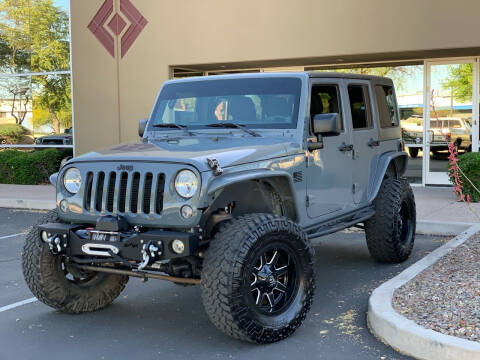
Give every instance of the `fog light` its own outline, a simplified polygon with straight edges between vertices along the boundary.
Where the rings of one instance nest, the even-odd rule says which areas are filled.
[[[180,240],[176,239],[172,241],[172,249],[175,253],[180,254],[185,250],[185,246],[183,242]]]
[[[62,200],[60,203],[60,207],[61,211],[65,213],[66,211],[67,213],[68,207],[68,202],[66,200]]]
[[[188,205],[184,205],[181,209],[181,216],[186,219],[191,218],[193,215],[193,211],[192,207]]]

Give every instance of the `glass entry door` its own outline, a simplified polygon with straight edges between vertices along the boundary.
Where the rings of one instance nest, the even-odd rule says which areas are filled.
[[[460,154],[472,150],[472,141],[473,127],[477,128],[478,106],[471,106],[478,103],[478,91],[475,85],[476,73],[475,59],[458,61],[426,62],[426,80],[424,98],[424,113],[425,120],[423,138],[424,179],[426,184],[450,184],[447,173],[449,151],[448,147],[449,143],[454,143]]]

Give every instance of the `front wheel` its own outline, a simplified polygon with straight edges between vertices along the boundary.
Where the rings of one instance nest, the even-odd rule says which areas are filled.
[[[410,186],[405,179],[385,179],[374,202],[375,211],[375,215],[365,222],[365,230],[368,249],[372,257],[379,262],[383,262],[398,263],[404,261],[410,256],[414,244],[416,225],[416,213],[414,195]]]
[[[311,305],[315,288],[314,277],[314,256],[313,251],[305,234],[296,224],[289,219],[268,214],[252,214],[237,218],[225,225],[215,236],[206,252],[203,267],[201,285],[203,303],[208,316],[215,326],[228,335],[241,340],[258,343],[269,343],[281,340],[292,334],[302,323]]]
[[[119,295],[124,288],[128,280],[127,276],[114,275],[94,272],[83,272],[68,262],[68,258],[61,255],[53,255],[46,243],[42,241],[38,227],[34,225],[27,235],[22,255],[22,265],[24,278],[31,291],[40,301],[53,308],[66,313],[78,313],[94,311],[107,306]],[[47,223],[61,222],[55,209],[40,219],[37,225]]]

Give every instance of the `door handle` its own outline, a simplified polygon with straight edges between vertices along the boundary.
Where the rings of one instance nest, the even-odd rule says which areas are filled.
[[[337,149],[342,152],[353,151],[353,144],[347,145],[344,143]]]
[[[372,137],[368,142],[367,145],[370,147],[375,147],[380,145],[380,142],[378,140],[374,140]]]

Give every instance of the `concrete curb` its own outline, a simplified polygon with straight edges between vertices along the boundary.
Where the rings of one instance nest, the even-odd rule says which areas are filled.
[[[421,272],[435,263],[446,254],[463,243],[480,230],[480,224],[474,224],[446,244],[437,249],[421,260],[411,266],[395,277],[374,290],[369,300],[367,319],[371,332],[384,342],[401,353],[409,355],[419,359],[452,360],[471,360],[480,358],[480,343],[442,334],[422,327],[397,313],[392,306],[393,291],[405,284]]]
[[[41,210],[50,210],[55,208],[56,204],[55,200],[34,200],[30,199],[26,200],[20,199],[0,199],[0,208],[28,209]]]
[[[433,235],[448,236],[457,235],[475,225],[475,223],[455,222],[436,221],[428,220],[417,220],[416,231],[417,234],[429,235]]]

